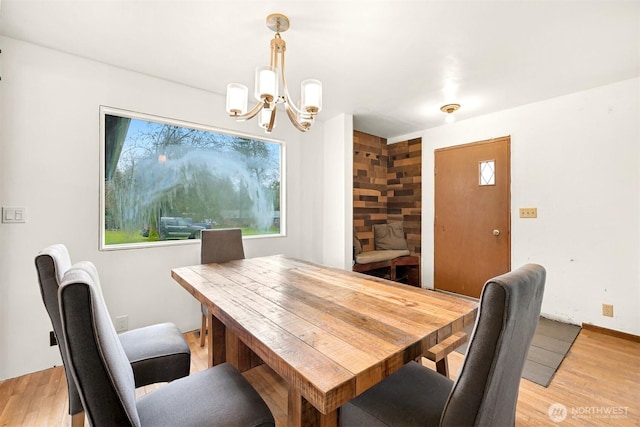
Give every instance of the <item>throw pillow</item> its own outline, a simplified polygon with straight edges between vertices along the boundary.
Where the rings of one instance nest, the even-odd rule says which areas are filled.
[[[356,233],[354,229],[353,235],[353,239],[354,255],[358,255],[363,252],[362,246],[361,242],[356,235]]]
[[[402,221],[388,224],[374,224],[374,242],[376,250],[404,250],[408,249],[404,234]]]

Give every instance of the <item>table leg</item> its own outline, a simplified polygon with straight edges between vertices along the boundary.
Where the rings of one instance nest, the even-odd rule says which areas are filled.
[[[447,362],[448,356],[446,355],[441,359],[437,361],[436,362],[436,368],[437,372],[444,376],[448,378],[448,360]]]
[[[287,427],[298,427],[296,426],[306,427],[318,426],[323,427],[336,427],[338,423],[337,409],[328,414],[322,414],[312,405],[297,391],[290,386],[288,398],[288,412]]]
[[[211,367],[226,362],[226,341],[225,332],[226,328],[225,325],[209,312],[210,338],[208,341],[208,366]]]
[[[238,337],[213,315],[209,315],[210,332],[210,336],[208,348],[208,366],[211,367],[226,362],[230,363],[241,372],[248,370],[263,363],[250,348],[245,345]]]
[[[262,363],[261,361],[250,348],[241,341],[235,333],[228,329],[226,331],[226,361],[232,364],[240,372],[244,372]]]

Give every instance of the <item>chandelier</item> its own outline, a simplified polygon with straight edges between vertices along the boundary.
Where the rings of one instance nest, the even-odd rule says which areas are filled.
[[[319,80],[308,79],[301,82],[301,101],[298,108],[291,100],[285,78],[285,56],[286,44],[279,34],[289,29],[289,20],[285,15],[276,13],[268,16],[266,20],[267,27],[276,33],[270,44],[270,65],[258,67],[255,74],[255,87],[254,96],[257,102],[251,110],[247,111],[248,99],[248,88],[242,84],[234,83],[227,84],[226,112],[238,121],[248,120],[258,116],[258,122],[260,127],[264,128],[266,133],[271,133],[275,124],[276,110],[277,104],[282,104],[291,122],[298,130],[305,132],[312,126],[315,117],[322,107],[322,84]]]

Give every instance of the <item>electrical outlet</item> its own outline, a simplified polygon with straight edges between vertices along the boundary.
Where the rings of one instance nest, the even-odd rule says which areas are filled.
[[[608,317],[613,317],[613,305],[609,304],[602,304],[602,315]]]
[[[127,331],[128,329],[128,315],[124,315],[116,317],[116,331],[119,332]]]
[[[49,345],[52,346],[56,346],[57,344],[57,339],[55,335],[54,331],[50,331],[49,336]]]
[[[519,214],[520,218],[537,218],[537,208],[519,208]]]

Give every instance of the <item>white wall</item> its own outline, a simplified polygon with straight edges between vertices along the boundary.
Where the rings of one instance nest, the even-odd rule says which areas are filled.
[[[262,135],[255,122],[236,123],[226,116],[222,96],[120,69],[7,38],[0,38],[3,62],[0,91],[0,205],[27,208],[26,224],[0,224],[0,380],[61,364],[58,349],[47,344],[51,326],[39,293],[34,258],[40,249],[57,242],[66,244],[74,260],[89,260],[95,263],[100,272],[106,301],[112,316],[128,315],[130,329],[162,321],[173,321],[184,331],[199,328],[200,310],[194,299],[170,278],[170,268],[199,263],[199,242],[189,245],[102,252],[98,251],[99,211],[99,104]],[[323,133],[321,122],[308,133],[300,134],[282,114],[272,137],[285,141],[287,153],[287,237],[245,239],[245,251],[248,258],[279,252],[319,262],[323,251],[319,238],[322,219],[322,180],[317,177],[321,173]],[[317,163],[309,167],[307,159],[316,159]]]
[[[423,131],[423,224],[433,224],[433,166],[435,149],[478,141],[511,134],[512,269],[530,262],[542,264],[547,270],[547,282],[542,311],[549,317],[578,324],[584,322],[640,336],[640,131],[640,79],[634,79]],[[431,288],[433,284],[433,227],[424,226],[422,240],[423,283]],[[519,219],[518,207],[538,207],[538,219]],[[601,316],[601,303],[614,304],[614,318]]]
[[[343,114],[324,122],[324,157],[323,176],[324,186],[323,213],[323,254],[322,263],[331,266],[351,270],[353,257],[352,253],[353,207],[353,117],[347,114]]]

